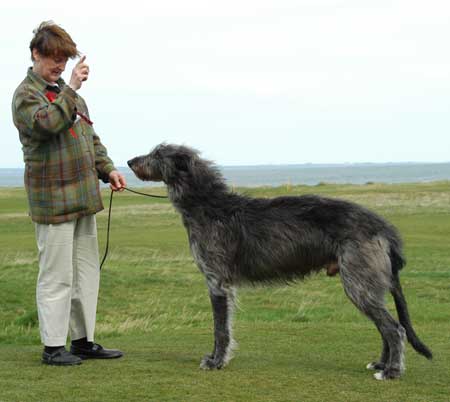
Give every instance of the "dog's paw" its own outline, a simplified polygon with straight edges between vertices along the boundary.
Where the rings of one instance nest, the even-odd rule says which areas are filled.
[[[386,369],[382,371],[380,371],[374,374],[374,378],[377,380],[384,380],[395,379],[400,378],[401,374],[399,370],[391,369]]]
[[[385,380],[386,378],[384,376],[383,371],[379,371],[381,372],[378,372],[374,374],[374,378],[377,380]]]
[[[223,366],[223,362],[218,361],[214,359],[215,358],[211,355],[206,355],[202,360],[200,364],[200,368],[206,370],[221,369]]]
[[[367,363],[366,369],[371,370],[381,370],[381,371],[385,369],[385,363],[379,362],[372,362],[368,364]]]

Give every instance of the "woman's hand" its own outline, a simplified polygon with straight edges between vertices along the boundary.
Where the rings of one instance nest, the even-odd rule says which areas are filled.
[[[125,189],[126,185],[126,180],[124,176],[119,171],[115,170],[114,170],[109,173],[110,186],[111,190],[116,191],[122,191]]]
[[[89,67],[85,62],[86,57],[87,56],[83,55],[73,69],[69,85],[74,91],[76,91],[81,88],[82,84],[82,82],[86,81],[88,79],[89,71]]]

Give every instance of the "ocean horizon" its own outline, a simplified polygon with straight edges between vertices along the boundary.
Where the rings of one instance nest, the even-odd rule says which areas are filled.
[[[228,185],[235,187],[249,187],[270,186],[274,187],[287,184],[294,185],[316,185],[321,183],[348,184],[383,183],[389,184],[402,183],[440,181],[450,180],[450,162],[440,163],[426,163],[405,162],[401,163],[375,163],[319,164],[275,165],[229,166],[218,166]],[[23,187],[23,168],[0,168],[0,187]],[[125,175],[129,187],[161,186],[161,183],[144,182],[139,180],[128,167],[117,167]]]

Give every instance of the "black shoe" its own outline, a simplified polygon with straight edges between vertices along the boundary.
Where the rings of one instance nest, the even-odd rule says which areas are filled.
[[[45,364],[59,366],[65,366],[78,365],[82,363],[82,359],[81,358],[70,353],[64,348],[66,347],[62,347],[50,353],[44,350],[42,357],[42,362]]]
[[[77,356],[82,359],[108,359],[119,358],[123,356],[123,354],[120,350],[104,349],[101,345],[94,343],[89,343],[83,346],[71,344],[71,350],[70,350],[72,354]]]

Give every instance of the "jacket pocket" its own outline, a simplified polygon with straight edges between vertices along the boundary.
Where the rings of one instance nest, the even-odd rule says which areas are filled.
[[[54,216],[67,215],[79,212],[87,212],[90,208],[90,199],[89,192],[92,191],[89,184],[92,180],[91,178],[92,174],[87,167],[73,174],[67,174],[62,177],[51,178],[52,207]]]

